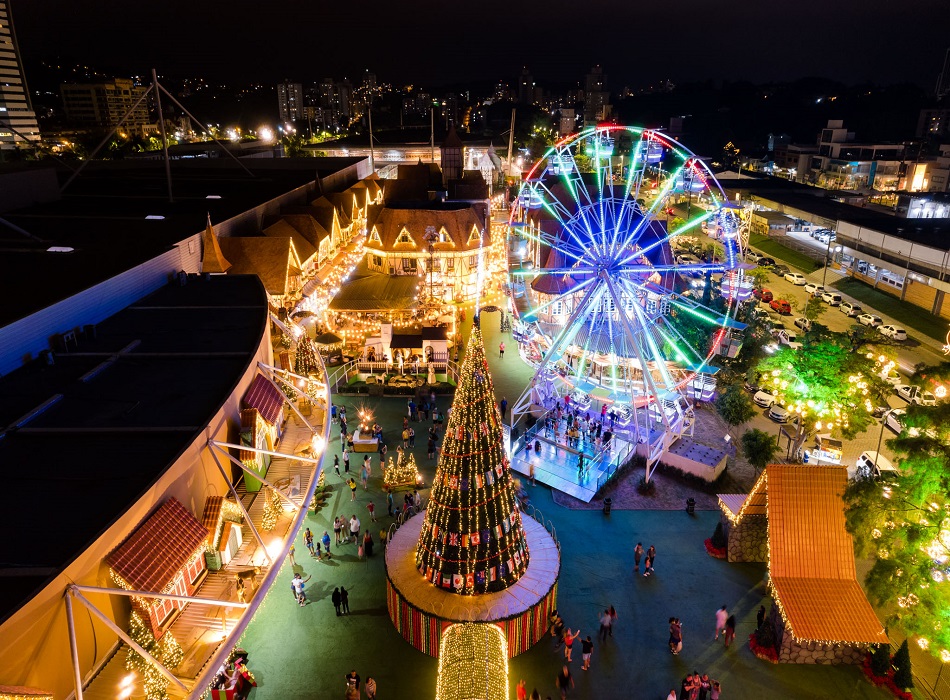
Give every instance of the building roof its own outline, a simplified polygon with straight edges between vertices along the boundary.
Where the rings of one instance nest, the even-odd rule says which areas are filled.
[[[454,124],[451,124],[448,132],[444,140],[441,145],[441,149],[451,148],[460,149],[464,147],[463,143],[457,132]]]
[[[142,524],[116,549],[107,558],[108,565],[134,590],[162,592],[167,585],[173,582],[177,574],[192,558],[208,537],[209,531],[176,498],[170,498]]]
[[[422,335],[418,333],[399,334],[393,333],[390,343],[390,349],[411,349],[422,348]]]
[[[447,326],[425,326],[421,328],[421,335],[423,340],[447,340]]]
[[[311,244],[315,249],[319,249],[320,242],[325,239],[331,236],[330,231],[321,224],[313,215],[312,208],[311,210],[303,213],[290,212],[282,213],[280,218],[291,226]]]
[[[212,495],[207,498],[205,504],[202,517],[202,525],[212,533],[215,531],[221,513],[224,497],[219,495]]]
[[[791,464],[776,464],[767,466],[740,509],[738,523],[747,515],[755,514],[765,500],[768,519],[770,583],[786,624],[796,639],[806,641],[857,643],[887,643],[883,627],[857,581],[852,539],[846,530],[842,495],[847,484],[847,469],[837,465],[820,466]],[[729,498],[719,497],[722,504]]]
[[[368,272],[365,261],[359,265],[351,278],[342,284],[340,290],[330,303],[329,308],[335,311],[374,311],[397,310],[413,308],[417,302],[419,278],[413,275],[391,276],[379,273]]]
[[[302,233],[285,218],[281,218],[264,228],[263,232],[265,236],[279,238],[290,238],[299,257],[300,262],[305,266],[316,255],[317,249]]]
[[[428,251],[427,244],[424,239],[428,228],[433,227],[438,234],[444,232],[447,238],[446,242],[436,242],[433,247],[437,251],[461,251],[478,249],[482,245],[480,239],[471,237],[473,230],[478,234],[484,230],[485,222],[476,207],[466,203],[434,203],[430,205],[410,206],[370,205],[367,220],[367,230],[371,232],[375,229],[381,239],[381,244],[370,242],[370,236],[364,245],[368,249],[389,252],[408,251]],[[404,228],[408,232],[414,243],[401,243],[397,241]]]
[[[312,201],[312,205],[319,208],[332,208],[335,212],[341,227],[345,228],[352,225],[353,195],[344,196],[344,193],[328,193]],[[324,213],[324,221],[326,216]]]
[[[278,389],[262,375],[258,374],[242,398],[242,407],[253,409],[257,409],[263,419],[272,425],[276,425],[281,418],[283,405],[286,399],[283,393]],[[242,412],[242,423],[244,416],[244,412]]]
[[[231,263],[225,259],[222,252],[215,232],[211,223],[209,214],[208,222],[202,237],[202,257],[201,268],[202,272],[215,273],[226,273],[231,267]]]
[[[219,239],[223,253],[232,264],[229,274],[255,274],[261,279],[268,293],[274,296],[282,296],[294,291],[292,277],[300,275],[301,262],[291,237],[277,237],[259,236],[257,237],[232,237]]]
[[[0,304],[0,326],[7,325],[157,257],[204,230],[209,213],[221,234],[223,222],[228,221],[228,234],[256,235],[258,222],[255,217],[236,223],[244,212],[313,183],[315,178],[331,175],[365,160],[360,158],[336,158],[253,160],[243,161],[251,176],[229,158],[171,161],[174,203],[168,203],[164,164],[160,161],[91,161],[61,195],[55,189],[50,193],[53,200],[14,209],[4,209],[5,199],[0,191],[2,218],[29,233],[29,237],[0,223],[0,252],[6,264],[0,279],[0,298],[17,302]],[[73,172],[64,168],[51,181],[63,183]],[[48,252],[49,247],[74,248],[68,253]],[[47,158],[40,167],[48,169],[51,161]]]
[[[187,447],[206,432],[208,423],[227,401],[257,353],[267,328],[267,298],[260,280],[253,276],[213,275],[206,279],[192,275],[185,286],[170,284],[95,326],[95,334],[79,334],[77,352],[53,354],[53,365],[37,360],[0,378],[0,465],[20,465],[5,471],[6,486],[14,493],[42,494],[44,509],[28,498],[7,499],[3,516],[22,528],[20,536],[0,538],[0,623],[52,580],[149,492]],[[93,504],[65,526],[49,512],[75,512],[78,504]]]

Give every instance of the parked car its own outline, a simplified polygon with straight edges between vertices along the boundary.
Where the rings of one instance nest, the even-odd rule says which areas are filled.
[[[884,425],[889,429],[898,434],[900,434],[904,428],[903,416],[907,413],[904,409],[895,409],[886,414]]]
[[[903,379],[899,373],[895,370],[891,370],[888,372],[882,372],[880,375],[883,380],[889,384],[896,387],[902,384]]]
[[[807,284],[807,280],[803,274],[797,272],[793,273],[790,272],[784,275],[784,279],[794,285],[798,286],[802,286]]]
[[[825,291],[823,286],[812,283],[809,283],[804,286],[804,291],[809,294],[815,297],[819,297]]]
[[[860,476],[878,478],[885,476],[898,475],[900,472],[885,456],[875,451],[864,451],[859,457],[856,462],[857,472]]]
[[[778,423],[784,424],[788,423],[797,424],[800,419],[798,415],[794,414],[786,408],[774,402],[773,404],[768,410],[767,414],[770,419]]]
[[[927,406],[936,406],[936,398],[934,394],[915,385],[899,384],[895,386],[895,391],[899,397],[912,404]]]
[[[770,408],[776,401],[776,396],[765,390],[758,390],[753,397],[753,402],[757,405],[763,408]]]
[[[866,313],[858,316],[857,319],[860,324],[874,328],[880,326],[883,322],[881,317],[871,314]]]
[[[842,297],[840,294],[832,292],[824,292],[821,296],[821,300],[826,303],[833,307],[840,305],[842,301]]]
[[[834,241],[836,238],[836,234],[831,231],[827,231],[815,236],[820,243],[827,244]]]
[[[785,345],[794,349],[799,349],[803,346],[801,343],[796,341],[797,336],[793,333],[784,328],[781,328],[772,330],[772,334],[780,344]]]
[[[907,341],[907,334],[904,329],[893,325],[882,325],[878,327],[878,331],[884,336],[896,341]]]
[[[863,309],[860,305],[850,302],[842,301],[838,308],[843,313],[850,317],[854,317],[863,313]]]
[[[871,412],[872,417],[877,418],[881,418],[890,410],[891,410],[889,406],[878,406],[873,408]]]
[[[763,389],[757,382],[747,381],[743,385],[743,389],[748,392],[754,395],[756,394]]]
[[[753,289],[753,296],[761,302],[764,303],[768,303],[772,301],[774,297],[772,291],[766,288],[760,289]]]
[[[757,265],[761,267],[770,267],[775,265],[775,260],[770,257],[760,257],[757,262]]]
[[[790,271],[787,265],[781,264],[775,264],[770,270],[779,277],[785,277]]]
[[[803,331],[807,331],[811,329],[812,325],[812,321],[806,318],[802,317],[797,317],[794,321],[794,325],[799,328]]]
[[[786,300],[773,299],[770,303],[769,306],[776,311],[781,314],[791,314],[792,310],[790,305],[788,301]]]

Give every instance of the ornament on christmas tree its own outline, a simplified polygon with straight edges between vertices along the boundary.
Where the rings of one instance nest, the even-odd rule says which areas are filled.
[[[515,583],[528,567],[529,555],[503,441],[501,425],[480,329],[477,322],[473,327],[440,454],[436,474],[416,551],[416,567],[430,583],[460,594],[471,595],[502,590]]]

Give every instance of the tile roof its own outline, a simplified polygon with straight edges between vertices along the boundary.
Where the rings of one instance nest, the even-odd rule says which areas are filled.
[[[211,532],[215,531],[222,507],[223,496],[209,496],[206,500],[202,518],[202,524]]]
[[[275,426],[281,417],[283,405],[286,398],[283,393],[272,384],[262,375],[258,374],[253,381],[242,399],[242,405],[246,408],[257,409],[265,421]]]
[[[241,410],[240,414],[241,422],[241,444],[251,447],[257,447],[257,432],[259,411],[255,408],[247,408]],[[257,453],[249,450],[240,450],[238,458],[244,463],[253,462],[257,462],[258,458]]]
[[[316,247],[289,221],[282,216],[280,219],[263,229],[264,235],[269,237],[282,238],[288,237],[292,239],[294,247],[299,256],[301,262],[305,265],[316,255],[317,251]]]
[[[106,559],[109,565],[133,590],[152,591],[162,591],[193,556],[201,544],[207,540],[209,532],[179,501],[171,497],[154,513],[119,547]]]
[[[224,256],[219,245],[217,236],[213,228],[209,217],[207,225],[202,237],[202,257],[201,268],[202,272],[213,273],[224,273],[228,271],[232,265]]]
[[[277,237],[259,236],[257,237],[234,237],[220,238],[219,242],[224,255],[232,264],[229,274],[255,274],[260,278],[269,294],[276,296],[282,296],[294,291],[293,270],[299,270],[301,263],[292,239],[288,237]]]
[[[329,308],[336,311],[380,311],[413,308],[417,302],[419,278],[414,275],[391,276],[378,273],[361,274],[365,269],[365,260],[357,269],[357,274],[342,284],[339,292],[329,303]]]
[[[885,643],[887,639],[883,627],[857,581],[852,539],[845,527],[844,505],[841,498],[847,483],[847,469],[838,465],[769,465],[752,493],[767,492],[770,580],[777,600],[795,639],[861,643]]]
[[[427,228],[433,227],[438,234],[444,230],[450,241],[434,243],[434,251],[455,251],[476,250],[482,246],[478,236],[472,238],[473,229],[481,233],[485,228],[485,221],[477,208],[468,203],[449,203],[399,207],[383,205],[370,205],[367,214],[367,230],[377,229],[382,245],[367,242],[365,247],[387,251],[404,251],[411,252],[428,251],[424,238]],[[397,239],[405,227],[416,244],[397,243]]]

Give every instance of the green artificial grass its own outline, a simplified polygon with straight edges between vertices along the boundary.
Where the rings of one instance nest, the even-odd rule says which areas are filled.
[[[749,245],[761,250],[766,255],[782,261],[806,273],[812,272],[820,267],[820,263],[801,253],[786,247],[775,241],[760,234],[750,234]]]
[[[874,288],[862,281],[849,277],[845,277],[838,281],[833,286],[871,308],[881,313],[900,320],[901,324],[936,340],[944,340],[947,333],[947,321],[935,316],[927,310],[882,291]]]

